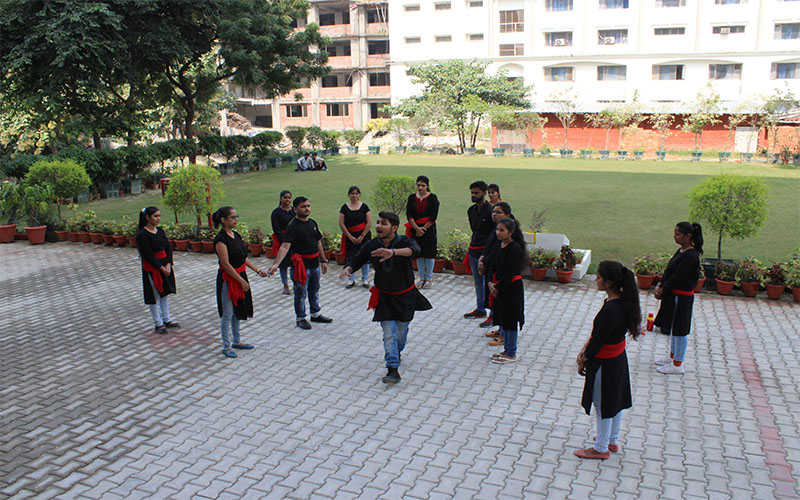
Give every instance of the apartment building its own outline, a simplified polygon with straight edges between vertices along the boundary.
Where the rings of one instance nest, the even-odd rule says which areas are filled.
[[[580,112],[597,112],[611,104],[629,102],[637,90],[640,102],[651,111],[669,106],[676,112],[710,82],[726,107],[732,108],[742,100],[787,85],[800,96],[800,0],[394,0],[389,4],[391,56],[392,101],[396,101],[417,93],[406,72],[408,64],[438,59],[477,59],[490,62],[489,71],[505,70],[510,77],[523,78],[532,88],[536,111],[552,112],[556,100],[572,99]]]
[[[269,100],[259,88],[231,87],[237,99],[237,112],[245,117],[256,127],[282,130],[289,126],[319,126],[325,129],[342,130],[352,128],[362,129],[369,119],[383,116],[379,108],[390,103],[391,93],[389,67],[389,54],[388,5],[386,1],[311,0],[307,19],[295,20],[297,29],[302,30],[307,23],[315,22],[319,24],[321,33],[330,38],[330,45],[319,48],[329,53],[330,74],[288,94]]]

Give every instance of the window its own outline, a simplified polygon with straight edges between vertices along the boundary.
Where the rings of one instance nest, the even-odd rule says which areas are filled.
[[[654,80],[684,80],[684,65],[652,65],[652,75]]]
[[[336,24],[335,19],[335,14],[333,13],[327,13],[325,14],[319,14],[319,25],[321,26],[334,25]]]
[[[544,68],[546,81],[552,81],[556,82],[563,81],[574,81],[574,67],[548,67]]]
[[[484,39],[484,34],[480,33],[478,34],[468,34],[467,36],[467,40],[470,41],[480,41]]]
[[[771,79],[795,79],[800,77],[800,63],[772,63]]]
[[[681,7],[686,5],[686,0],[656,0],[656,7]]]
[[[367,24],[380,23],[384,23],[388,22],[388,14],[387,10],[382,8],[372,9],[367,10]]]
[[[404,5],[404,10],[407,12],[416,12],[420,11],[420,5],[418,4],[412,4],[408,5]]]
[[[745,29],[745,25],[739,25],[735,26],[716,26],[712,27],[712,34],[719,34],[723,35],[739,33],[744,33]]]
[[[617,81],[626,80],[626,66],[622,65],[616,65],[612,66],[597,66],[597,81]]]
[[[508,10],[506,11],[500,11],[500,33],[515,32],[520,32],[524,31],[524,10]]]
[[[406,37],[405,39],[405,43],[408,44],[413,44],[420,43],[421,41],[421,37],[417,36],[413,37]]]
[[[286,117],[306,117],[306,105],[300,104],[292,104],[290,105],[285,105],[286,111]]]
[[[368,54],[370,55],[389,54],[389,40],[379,40],[377,41],[372,41],[368,42]]]
[[[370,108],[370,119],[381,118],[391,118],[391,115],[381,110],[384,107],[390,105],[390,102],[374,102],[369,104]]]
[[[435,4],[435,10],[441,11],[442,10],[450,10],[451,8],[451,2],[440,2]]]
[[[351,56],[351,47],[349,43],[344,44],[336,45],[330,45],[325,48],[325,50],[331,57],[344,56]]]
[[[740,4],[746,3],[746,0],[715,0],[715,4],[719,5]]]
[[[327,88],[332,87],[339,87],[339,80],[337,75],[329,75],[321,78],[321,87]]]
[[[573,11],[573,0],[546,0],[546,10],[551,11]]]
[[[787,23],[781,24],[775,23],[775,39],[796,39],[800,38],[800,23]]]
[[[269,128],[273,127],[272,115],[256,115],[255,118],[254,125],[258,127]]]
[[[470,8],[483,7],[483,0],[469,0],[468,4]]]
[[[614,9],[621,8],[625,9],[629,8],[629,0],[599,0],[599,7],[602,9]]]
[[[524,55],[524,44],[499,44],[499,56],[519,56]]]
[[[668,28],[654,28],[654,35],[657,36],[685,35],[685,27],[672,27]]]
[[[741,79],[741,64],[709,64],[709,79],[714,80],[727,80],[732,79],[737,80]]]
[[[346,103],[336,103],[334,104],[326,104],[326,116],[349,116],[349,105]]]
[[[390,86],[390,74],[387,72],[383,72],[379,73],[369,73],[369,87],[376,86]]]
[[[545,34],[545,46],[572,46],[572,32],[550,32]]]
[[[435,42],[440,43],[447,42],[451,42],[452,40],[452,36],[450,35],[437,35],[439,36],[435,36]]]
[[[598,30],[598,45],[604,45],[627,44],[628,40],[628,29],[615,29],[613,30]]]

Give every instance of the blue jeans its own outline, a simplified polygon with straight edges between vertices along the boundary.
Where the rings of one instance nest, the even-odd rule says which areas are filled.
[[[156,300],[156,304],[148,304],[150,314],[156,328],[160,327],[165,323],[170,323],[169,306],[169,296],[161,297],[158,292],[153,283],[152,276],[148,276],[150,283],[150,285]]]
[[[319,293],[321,273],[320,267],[307,269],[307,280],[304,286],[299,281],[293,280],[294,290],[294,305],[296,316],[298,321],[305,318],[306,314],[305,300],[307,295],[309,302],[311,315],[314,316],[318,315],[320,311],[319,300]],[[295,274],[293,266],[290,270],[292,276]]]
[[[601,394],[602,368],[599,368],[595,377],[592,398],[596,413],[596,437],[594,447],[595,450],[601,453],[608,452],[608,444],[617,444],[621,425],[622,415],[622,411],[618,412],[614,417],[604,418],[601,413]]]
[[[673,334],[670,338],[670,353],[673,354],[673,360],[679,362],[683,362],[684,360],[688,345],[688,336],[675,336]]]
[[[504,352],[507,356],[514,357],[516,356],[517,346],[518,331],[516,329],[512,330],[507,330],[500,327],[500,337],[504,342]]]
[[[232,344],[240,344],[240,320],[236,317],[233,303],[228,295],[228,284],[223,282],[221,294],[222,306],[222,316],[220,320],[220,325],[222,341],[224,350],[230,349]],[[233,338],[233,342],[231,343],[229,332],[232,332]]]
[[[476,310],[480,312],[485,312],[485,305],[486,299],[485,294],[486,286],[485,277],[479,273],[478,266],[479,257],[474,257],[473,255],[469,255],[469,262],[471,267],[475,290],[476,298]]]
[[[433,272],[434,260],[433,258],[418,258],[417,262],[420,278],[420,280],[431,281]]]
[[[280,267],[279,270],[280,275],[282,284],[287,285],[288,283],[288,267]]]
[[[361,268],[361,279],[365,282],[369,280],[369,270],[370,268],[368,263],[364,264]],[[349,282],[354,282],[355,280],[355,276],[353,275],[348,278]]]
[[[380,322],[383,332],[383,339],[385,354],[385,362],[387,368],[396,367],[400,366],[400,354],[403,350],[406,344],[409,322],[405,322],[390,320]]]

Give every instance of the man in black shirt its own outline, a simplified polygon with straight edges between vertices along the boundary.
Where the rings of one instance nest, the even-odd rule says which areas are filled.
[[[464,314],[464,318],[481,318],[486,316],[485,302],[486,298],[485,293],[486,288],[485,277],[479,273],[479,260],[490,234],[494,227],[492,219],[492,206],[485,200],[487,185],[484,181],[475,181],[470,186],[471,199],[473,203],[467,210],[472,235],[468,253],[468,260],[474,282],[476,297],[476,308],[471,312]]]
[[[307,198],[300,196],[292,201],[296,214],[287,227],[282,243],[273,263],[268,270],[268,275],[273,275],[278,268],[282,260],[288,255],[292,262],[290,270],[294,286],[294,306],[296,314],[296,323],[298,327],[308,330],[312,327],[306,318],[305,300],[307,295],[311,312],[311,322],[330,323],[332,319],[322,315],[319,303],[320,269],[323,274],[327,272],[327,261],[324,255],[324,250],[321,242],[322,236],[315,221],[309,218],[310,212],[310,203]]]

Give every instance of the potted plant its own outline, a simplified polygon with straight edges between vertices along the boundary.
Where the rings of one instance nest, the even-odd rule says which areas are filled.
[[[66,241],[68,237],[68,233],[66,229],[66,221],[62,220],[54,222],[54,231],[58,242]]]
[[[266,236],[258,225],[249,230],[247,237],[249,250],[253,257],[258,257],[263,253],[264,245],[264,241]]]
[[[437,251],[434,260],[433,272],[440,273],[444,271],[445,265],[447,261],[447,249],[444,245],[440,244],[437,247]]]
[[[24,184],[32,186],[46,186],[51,189],[52,197],[51,201],[57,205],[58,222],[62,220],[62,204],[70,203],[74,193],[81,192],[90,186],[91,180],[84,167],[70,159],[55,159],[53,160],[40,160],[33,164],[25,177]]]
[[[113,231],[113,237],[114,243],[116,243],[118,247],[122,247],[126,246],[127,242],[127,237],[124,233],[125,231],[125,225],[126,221],[124,219],[123,222],[111,222],[111,226]]]
[[[348,154],[358,154],[358,145],[363,139],[366,133],[362,130],[354,129],[351,129],[344,131],[343,136],[344,141],[348,144]]]
[[[791,288],[794,302],[800,302],[800,249],[797,249],[794,256],[784,265],[783,269],[786,285]]]
[[[575,259],[574,252],[569,245],[562,245],[560,252],[560,257],[554,267],[557,277],[558,282],[564,284],[568,283],[571,281],[574,270],[576,264]]]
[[[89,236],[92,244],[102,244],[102,221],[98,220],[94,217],[90,218],[88,221],[88,226]]]
[[[555,252],[541,248],[534,248],[530,253],[530,264],[531,274],[534,280],[539,281],[544,281],[548,268],[551,266],[555,256]]]
[[[549,157],[552,150],[550,146],[546,144],[544,144],[540,149],[540,153],[542,157]]]
[[[469,235],[458,229],[454,229],[447,233],[449,238],[447,249],[447,255],[450,260],[454,274],[458,275],[462,275],[466,273],[466,264],[464,263],[468,250],[470,239]]]
[[[730,295],[736,282],[737,264],[722,261],[717,263],[715,270],[715,279],[718,293],[722,295]]]
[[[667,266],[672,257],[672,255],[668,253],[658,253],[655,257],[657,264],[656,270],[654,274],[655,280],[654,278],[653,285],[654,285],[661,281]]]
[[[639,147],[634,150],[634,160],[643,160],[645,152],[644,148]]]
[[[591,159],[591,157],[593,150],[592,148],[581,148],[580,152],[581,154],[581,158],[584,159]]]
[[[786,281],[784,273],[785,264],[772,262],[772,266],[767,266],[764,270],[765,277],[764,282],[768,298],[775,300],[779,299],[783,293],[786,287]]]
[[[136,235],[138,232],[138,223],[135,221],[126,221],[124,220],[122,224],[122,233],[126,238],[128,245],[136,249],[138,246],[136,239]]]
[[[706,281],[706,277],[704,275],[704,270],[701,262],[699,265],[698,272],[698,280],[697,284],[694,289],[695,293],[699,293],[703,288],[703,285],[704,287]]]
[[[2,214],[2,219],[6,224],[0,224],[0,243],[9,243],[14,241],[16,226],[16,218],[21,209],[22,205],[21,187],[17,184],[0,184],[0,211]]]
[[[638,286],[641,289],[646,290],[652,287],[655,280],[655,276],[661,268],[661,264],[658,262],[657,258],[650,255],[642,255],[635,258],[633,262],[633,266]]]
[[[763,265],[757,260],[753,258],[745,258],[738,261],[738,268],[736,274],[736,279],[742,289],[745,296],[754,298],[759,290],[764,277]]]
[[[79,242],[79,221],[78,217],[72,217],[66,221],[66,227],[68,238],[71,242]]]
[[[32,244],[39,244],[43,243],[45,238],[47,213],[50,207],[50,202],[54,196],[52,190],[49,186],[33,185],[23,186],[22,197],[22,211],[27,217],[29,226],[25,226],[25,231],[28,241]]]
[[[214,228],[208,227],[210,228],[201,228],[200,232],[200,236],[202,244],[202,249],[204,253],[210,254],[215,252],[213,240],[214,242],[215,235]]]
[[[191,226],[187,224],[178,224],[173,233],[172,237],[175,241],[176,250],[183,252],[187,251],[192,232]]]
[[[113,246],[114,242],[115,225],[113,221],[102,221],[99,225],[99,231],[102,236],[102,240],[105,246]]]
[[[94,211],[89,210],[80,216],[78,224],[78,234],[79,238],[82,243],[89,243],[92,241],[90,236],[92,231],[96,216]]]

